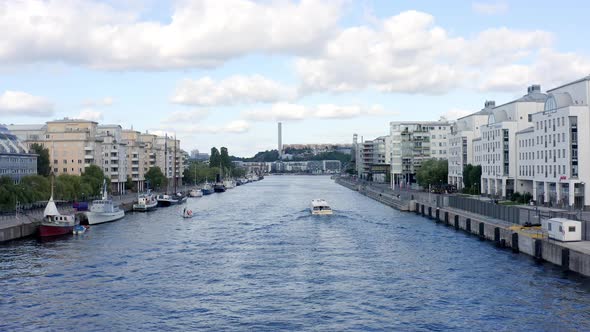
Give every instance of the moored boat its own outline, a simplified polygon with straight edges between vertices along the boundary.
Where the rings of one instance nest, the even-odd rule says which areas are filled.
[[[323,199],[315,199],[311,201],[311,205],[310,210],[313,216],[314,215],[329,215],[333,214],[333,212],[331,208],[327,202]]]
[[[149,211],[154,210],[158,207],[158,202],[152,193],[148,190],[148,192],[140,195],[138,197],[138,202],[134,204],[133,205],[133,211],[145,212]]]
[[[226,190],[226,188],[224,184],[222,183],[215,183],[213,187],[214,192],[219,193],[225,192]]]
[[[202,197],[203,195],[202,191],[199,189],[191,189],[189,193],[190,197]]]
[[[201,189],[202,194],[205,195],[209,195],[213,193],[214,192],[212,186],[208,183],[206,182]]]
[[[179,204],[179,200],[173,195],[163,194],[159,194],[161,195],[158,195],[156,199],[157,199],[158,206],[166,207],[169,206]]]
[[[73,230],[72,232],[74,235],[78,235],[82,234],[86,232],[88,228],[87,226],[80,225],[76,225]]]
[[[109,199],[106,188],[106,182],[103,182],[103,192],[102,199],[93,201],[89,212],[86,212],[86,216],[88,220],[88,224],[92,225],[97,224],[115,221],[121,219],[125,216],[125,212],[113,203],[112,199]]]
[[[76,219],[75,215],[62,215],[58,210],[53,199],[53,183],[52,185],[52,191],[50,199],[44,211],[44,217],[39,229],[39,234],[41,237],[45,237],[69,234],[71,234],[75,226],[79,224],[78,220]]]

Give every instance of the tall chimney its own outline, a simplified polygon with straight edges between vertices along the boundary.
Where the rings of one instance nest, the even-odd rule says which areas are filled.
[[[282,159],[282,123],[280,122],[278,122],[278,147],[279,159]]]

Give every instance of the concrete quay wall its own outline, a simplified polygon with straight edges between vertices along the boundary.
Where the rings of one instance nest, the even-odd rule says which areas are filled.
[[[510,228],[513,224],[504,221],[491,219],[487,217],[456,209],[437,207],[433,204],[420,201],[404,201],[383,193],[379,195],[377,191],[339,179],[335,181],[346,187],[392,207],[403,206],[399,210],[411,212],[433,220],[438,223],[442,223],[449,227],[464,231],[481,239],[495,242],[497,246],[509,249],[516,253],[524,253],[539,261],[546,261],[561,267],[565,270],[573,271],[585,276],[590,276],[590,253],[576,250],[567,247],[565,243],[545,238],[537,238],[525,232],[516,231]]]

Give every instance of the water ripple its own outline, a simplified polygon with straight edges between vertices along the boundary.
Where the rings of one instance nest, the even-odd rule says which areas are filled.
[[[187,330],[262,331],[295,330],[359,331],[590,330],[590,284],[588,280],[546,264],[537,264],[526,256],[517,255],[412,214],[401,213],[333,183],[327,177],[276,176],[226,192],[191,200],[186,205],[198,214],[195,219],[182,220],[178,206],[147,213],[132,213],[119,222],[95,226],[83,236],[41,242],[31,239],[0,246],[0,331],[71,330],[96,331],[113,330],[168,331]],[[332,204],[336,214],[326,217],[309,215],[309,200],[324,197]]]

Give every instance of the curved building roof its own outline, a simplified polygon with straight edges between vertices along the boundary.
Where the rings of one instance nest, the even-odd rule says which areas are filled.
[[[5,154],[21,154],[28,153],[26,146],[13,134],[8,130],[6,126],[0,124],[0,153]]]

